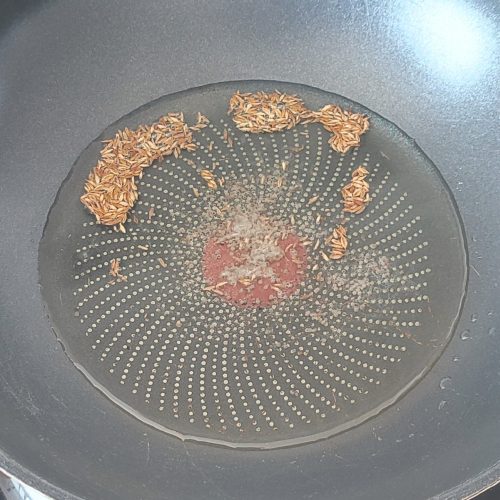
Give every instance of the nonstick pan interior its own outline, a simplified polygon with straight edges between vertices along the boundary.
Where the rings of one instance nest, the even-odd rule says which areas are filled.
[[[125,233],[98,225],[78,200],[85,177],[96,162],[103,143],[97,139],[79,158],[52,207],[40,250],[41,288],[58,336],[73,361],[95,385],[127,411],[151,425],[180,438],[241,448],[273,448],[316,441],[350,428],[382,410],[419,379],[445,347],[460,310],[465,289],[465,249],[459,221],[448,192],[434,167],[415,144],[393,125],[369,111],[371,130],[362,146],[349,154],[336,154],[328,144],[328,132],[314,123],[261,137],[240,132],[226,115],[229,98],[237,91],[279,90],[298,94],[315,109],[331,101],[350,109],[357,106],[340,97],[306,87],[276,82],[241,82],[204,87],[163,98],[125,117],[100,137],[107,140],[116,129],[131,128],[162,114],[180,110],[193,117],[200,108],[212,122],[197,136],[195,152],[154,164],[138,183],[140,200],[128,216]],[[303,247],[308,266],[296,292],[267,304],[246,306],[204,289],[209,286],[203,270],[212,237],[218,228],[255,212],[312,243]],[[368,170],[373,200],[361,215],[344,216],[339,193],[359,164]],[[338,220],[350,228],[350,250],[342,261],[323,261],[323,241]],[[206,186],[198,171],[209,169],[226,182],[212,193]],[[112,259],[120,259],[126,282],[111,278],[109,272]]]
[[[495,249],[499,232],[495,174],[495,68],[496,48],[490,44],[495,25],[494,7],[486,3],[444,2],[429,8],[422,4],[314,3],[305,8],[303,2],[247,3],[212,2],[208,4],[149,2],[101,2],[90,5],[72,1],[35,4],[3,24],[0,55],[1,99],[0,169],[1,173],[0,360],[0,462],[3,467],[58,498],[327,498],[401,498],[428,498],[449,491],[458,498],[492,483],[498,476],[498,361],[497,273]],[[423,176],[433,186],[443,188],[444,196],[428,201],[438,208],[449,198],[447,185],[457,203],[448,206],[446,231],[455,234],[457,216],[463,220],[470,272],[463,311],[446,348],[439,345],[422,361],[433,365],[419,383],[377,416],[329,438],[272,450],[243,450],[185,441],[144,423],[109,400],[84,377],[64,351],[70,338],[60,327],[70,323],[48,317],[39,288],[38,249],[50,207],[76,159],[94,138],[120,117],[160,97],[208,83],[252,79],[298,82],[340,94],[382,115],[413,137],[444,178]],[[376,170],[376,148],[362,149],[356,157]],[[55,275],[68,278],[67,291],[75,283],[68,262],[62,259]],[[388,164],[391,175],[410,175],[409,163]],[[399,191],[415,197],[414,176]],[[386,366],[404,371],[406,358]],[[433,270],[443,261],[428,254]],[[147,172],[163,180],[161,167]],[[92,353],[83,344],[78,360]],[[457,31],[460,35],[453,44],[445,43]],[[421,347],[405,338],[406,348]],[[380,170],[374,174],[374,182],[384,179]],[[83,232],[84,211],[77,227]],[[72,310],[75,328],[82,328]],[[67,348],[74,362],[78,353]],[[334,157],[330,167],[337,168],[338,157]],[[342,168],[350,169],[351,155]],[[415,27],[425,35],[415,38]],[[73,225],[71,209],[66,224]],[[431,226],[417,226],[427,233]],[[53,247],[55,253],[69,246]],[[436,31],[435,19],[443,20]]]

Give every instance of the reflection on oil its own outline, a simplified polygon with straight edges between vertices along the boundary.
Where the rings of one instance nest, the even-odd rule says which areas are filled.
[[[414,3],[406,3],[401,5],[400,16],[402,34],[414,52],[419,61],[437,76],[455,84],[472,83],[480,79],[483,75],[492,65],[496,48],[494,24],[485,14],[466,2],[450,0],[424,0]]]

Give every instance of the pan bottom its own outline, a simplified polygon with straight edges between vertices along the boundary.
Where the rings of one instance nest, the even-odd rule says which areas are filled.
[[[223,83],[169,95],[131,113],[106,129],[77,159],[49,214],[39,253],[40,284],[50,319],[71,360],[99,390],[141,421],[181,438],[242,448],[272,448],[310,442],[349,429],[392,404],[424,374],[445,348],[460,312],[466,281],[465,249],[461,227],[450,192],[433,164],[401,130],[376,114],[339,96],[297,84],[252,81]],[[210,119],[210,125],[195,135],[196,150],[152,164],[138,183],[139,200],[129,214],[124,235],[96,223],[79,202],[86,176],[98,160],[101,143],[120,129],[154,121],[163,114],[181,111],[190,119],[200,111]],[[302,97],[313,110],[331,102],[368,115],[371,127],[358,148],[341,155],[328,146],[329,134],[320,125],[306,124],[282,133],[250,134],[239,131],[227,116],[228,99],[235,93],[275,89]],[[246,225],[272,221],[270,231],[282,233],[275,267],[263,270],[258,284],[249,289],[238,281],[225,247],[212,236],[223,227],[233,227],[243,219]],[[343,213],[340,192],[358,165],[368,169],[371,201],[361,215]],[[341,222],[348,228],[349,248],[343,259],[327,262],[321,252],[326,236]],[[209,169],[225,182],[215,190],[208,190],[198,172]],[[125,280],[112,280],[108,272],[113,259],[119,259]],[[286,286],[273,288],[277,275]]]

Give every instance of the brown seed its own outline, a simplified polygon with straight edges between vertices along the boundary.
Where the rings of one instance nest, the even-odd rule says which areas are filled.
[[[368,175],[368,171],[364,167],[360,166],[352,172],[352,181],[343,187],[341,191],[344,206],[343,211],[358,214],[363,212],[370,199],[368,192],[369,192],[369,184],[363,179]]]
[[[343,257],[344,255],[344,253],[339,251],[334,251],[330,256],[331,259],[333,260],[337,260]]]
[[[254,94],[248,93],[237,93],[232,96],[229,103],[229,111],[237,127],[241,130],[254,133],[275,132],[292,128],[301,121],[302,115],[308,112],[301,99],[296,96],[284,94],[277,91],[270,93],[262,92],[258,92]]]
[[[127,281],[127,277],[119,272],[121,271],[120,260],[117,258],[115,258],[110,261],[110,267],[109,274],[114,277],[119,281]],[[115,280],[111,280],[113,285],[117,281]]]
[[[200,171],[200,173],[201,177],[206,181],[208,181],[214,179],[214,173],[208,170],[204,169]]]
[[[110,263],[110,271],[109,273],[113,276],[117,276],[120,270],[120,263],[119,259],[113,258]]]
[[[155,211],[154,207],[150,207],[148,211],[148,221],[150,222],[154,215],[155,215]]]
[[[88,177],[81,200],[84,205],[94,214],[98,223],[112,226],[123,224],[127,218],[127,213],[138,198],[137,189],[134,178],[142,178],[143,169],[149,166],[154,161],[171,154],[178,156],[183,149],[192,150],[196,147],[192,142],[193,136],[190,129],[185,123],[182,113],[170,113],[149,126],[141,125],[135,130],[126,129],[118,131],[113,138],[103,142],[100,158]],[[199,113],[197,125],[191,128],[201,129],[209,122],[207,118]]]
[[[330,236],[326,238],[327,244],[331,246],[330,259],[335,260],[342,258],[345,254],[348,246],[347,233],[346,228],[342,225],[338,225],[332,232]]]
[[[322,257],[325,261],[329,261],[330,260],[329,257],[325,252],[321,251],[320,253]]]

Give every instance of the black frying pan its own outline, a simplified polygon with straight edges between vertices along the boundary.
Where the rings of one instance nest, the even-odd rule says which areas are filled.
[[[108,2],[95,3],[64,2],[3,4],[0,53],[1,236],[0,466],[56,498],[390,498],[467,497],[495,483],[499,477],[498,282],[497,278],[498,190],[496,183],[497,49],[493,42],[497,19],[494,4],[447,2],[434,4],[308,3],[207,3]],[[457,205],[456,218],[463,221],[468,259],[468,283],[464,305],[449,342],[434,352],[437,360],[419,383],[380,414],[327,439],[274,450],[243,450],[183,441],[132,416],[102,394],[74,366],[51,329],[58,330],[55,318],[49,319],[39,286],[39,245],[50,208],[74,161],[99,133],[122,116],[159,97],[207,83],[250,79],[293,81],[341,94],[386,117],[415,139],[443,177]]]

